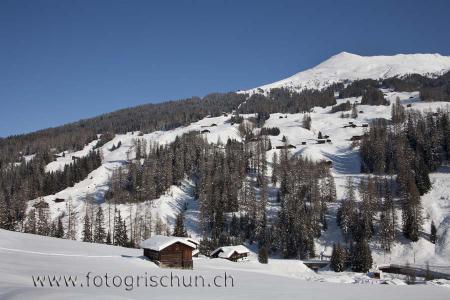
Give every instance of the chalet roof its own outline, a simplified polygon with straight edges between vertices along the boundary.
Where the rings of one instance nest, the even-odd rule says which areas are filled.
[[[236,245],[238,246],[228,246],[220,247],[216,249],[210,254],[211,256],[221,251],[222,251],[218,256],[222,258],[229,258],[233,255],[231,254],[235,253],[235,252],[239,254],[249,253],[250,252],[245,246],[241,245]]]
[[[148,239],[143,241],[140,243],[140,247],[144,249],[148,249],[156,251],[160,251],[164,249],[169,246],[178,242],[190,247],[194,249],[196,249],[196,245],[192,242],[188,241],[188,239],[181,237],[166,236],[158,235],[154,235]]]
[[[197,246],[201,243],[197,240],[193,238],[189,237],[184,239],[191,243]]]

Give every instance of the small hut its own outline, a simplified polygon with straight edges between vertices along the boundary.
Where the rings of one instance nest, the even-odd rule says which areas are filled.
[[[46,202],[42,200],[43,201],[40,201],[34,204],[33,207],[37,209],[41,208],[44,209],[49,208],[49,204]]]
[[[383,278],[383,272],[380,270],[375,270],[372,272],[372,276],[374,279],[378,279],[382,280]]]
[[[192,253],[198,246],[187,238],[169,236],[155,235],[140,243],[140,247],[144,250],[144,256],[148,258],[162,267],[190,269],[193,269]]]
[[[236,245],[238,246],[228,246],[220,247],[211,252],[210,256],[213,258],[221,258],[236,262],[236,261],[243,260],[247,257],[250,252],[245,246],[241,245]]]
[[[294,149],[297,147],[291,144],[288,145],[276,146],[276,149]]]
[[[350,139],[350,141],[358,141],[362,139],[363,135],[355,135],[357,136],[352,136]]]

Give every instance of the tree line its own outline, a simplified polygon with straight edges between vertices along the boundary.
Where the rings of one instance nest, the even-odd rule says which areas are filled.
[[[35,158],[28,162],[23,162],[18,166],[3,171],[0,180],[0,228],[12,230],[16,229],[17,227],[21,228],[24,220],[28,200],[56,193],[86,178],[88,174],[97,168],[101,165],[101,157],[99,151],[91,151],[88,155],[74,160],[69,164],[64,166],[63,170],[48,172],[45,171],[45,166],[53,159],[50,153],[38,153]]]

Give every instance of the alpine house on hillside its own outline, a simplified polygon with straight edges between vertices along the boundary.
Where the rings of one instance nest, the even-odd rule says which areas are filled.
[[[193,267],[192,253],[197,247],[197,242],[189,238],[156,235],[140,243],[140,247],[144,250],[144,256],[148,258],[162,267],[177,268],[192,269]]]
[[[213,251],[210,256],[213,258],[222,258],[234,261],[242,260],[246,258],[250,252],[245,246],[241,245],[236,245],[238,246],[228,246],[220,247]]]

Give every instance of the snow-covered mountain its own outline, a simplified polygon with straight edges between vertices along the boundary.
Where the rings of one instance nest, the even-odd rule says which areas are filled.
[[[400,54],[392,56],[362,56],[345,52],[341,52],[318,65],[313,68],[303,71],[285,79],[245,91],[251,93],[255,92],[259,89],[266,91],[275,88],[279,88],[283,87],[292,89],[297,91],[305,89],[321,89],[337,82],[343,82],[347,80],[370,79],[379,79],[405,75],[408,74],[419,74],[427,76],[431,76],[440,75],[450,69],[450,56],[443,56],[439,54]]]
[[[332,107],[314,107],[308,113],[312,123],[309,129],[303,127],[304,113],[272,113],[265,122],[265,128],[279,128],[280,135],[268,137],[272,146],[267,152],[269,178],[272,173],[272,159],[275,153],[280,156],[279,146],[283,145],[282,136],[286,137],[291,145],[290,153],[316,161],[331,161],[330,172],[336,183],[337,201],[329,204],[327,218],[328,229],[315,241],[316,252],[330,257],[334,242],[345,242],[336,221],[337,211],[345,195],[345,188],[348,177],[357,183],[369,176],[360,171],[360,156],[351,139],[367,132],[366,124],[380,118],[391,119],[392,104],[398,99],[406,109],[421,111],[450,111],[449,102],[427,102],[421,100],[419,91],[404,92],[381,89],[389,105],[363,105],[361,96],[336,100],[338,105],[349,103],[358,107],[358,115],[351,119],[344,118],[341,112],[333,112]],[[75,211],[76,237],[80,241],[89,198],[94,200],[107,214],[112,208],[104,200],[114,173],[136,159],[136,140],[147,147],[172,143],[177,137],[190,132],[200,132],[209,143],[223,142],[232,139],[243,141],[238,124],[230,122],[230,115],[225,113],[214,117],[209,116],[192,123],[172,129],[147,132],[135,131],[116,135],[108,142],[99,145],[100,138],[92,141],[79,151],[66,150],[56,155],[56,159],[45,166],[45,172],[62,170],[76,158],[86,157],[92,149],[98,149],[102,158],[101,165],[80,181],[51,195],[29,200],[28,210],[42,201],[48,203],[51,220],[61,217],[66,224],[68,207]],[[142,259],[140,250],[62,240],[0,230],[0,299],[6,293],[17,293],[18,297],[41,291],[40,298],[48,299],[48,293],[58,293],[56,289],[37,289],[21,288],[28,285],[32,274],[39,275],[41,270],[54,274],[66,269],[81,278],[87,269],[100,273],[115,273],[123,275],[148,271],[157,274],[167,274],[162,270]],[[195,271],[210,276],[223,271],[231,271],[243,284],[235,291],[259,291],[248,298],[272,299],[279,290],[266,288],[277,285],[298,295],[314,296],[318,299],[328,299],[331,292],[339,292],[367,299],[376,299],[399,293],[404,297],[423,298],[432,293],[435,299],[444,299],[449,292],[430,285],[450,286],[450,281],[433,281],[415,290],[397,286],[395,290],[384,287],[360,288],[356,285],[333,285],[329,283],[362,283],[369,278],[363,274],[350,272],[336,273],[324,270],[314,275],[302,262],[271,257],[268,266],[257,263],[257,248],[253,244],[249,261],[242,264],[204,258],[195,259]],[[449,272],[450,250],[450,170],[447,162],[430,175],[432,188],[421,197],[425,230],[417,242],[410,242],[401,236],[401,222],[396,225],[397,239],[389,254],[382,250],[377,239],[370,242],[374,266],[389,264],[412,264],[423,267],[428,264],[433,269]],[[365,57],[343,52],[310,69],[283,80],[259,87],[264,91],[279,87],[286,87],[295,90],[323,88],[333,83],[364,79],[376,79],[413,74],[436,76],[450,70],[450,57],[433,54],[420,54]],[[173,185],[157,198],[117,205],[113,209],[120,211],[128,227],[138,219],[150,216],[154,226],[158,217],[172,229],[178,213],[183,210],[186,230],[193,238],[202,238],[199,201],[195,198],[193,182],[187,178],[177,186]],[[277,215],[280,207],[274,192],[268,196],[267,215],[269,220]],[[97,289],[93,291],[77,288],[73,297],[86,295],[91,298],[104,293],[111,294],[118,290]],[[437,225],[440,238],[435,245],[426,236],[432,221]],[[157,296],[199,298],[200,293],[182,294],[181,290],[172,289],[170,293]],[[330,137],[330,143],[318,143],[316,139],[319,132]],[[404,280],[388,275],[389,284],[404,284]],[[133,298],[145,298],[148,294],[140,290],[133,292]],[[255,118],[255,114],[239,114],[246,122]],[[35,155],[24,157],[26,162],[32,161]],[[110,221],[106,226],[112,233],[114,229]],[[74,256],[82,263],[72,264]],[[271,190],[276,191],[277,185],[270,184]],[[256,88],[246,92],[262,92]],[[129,292],[119,291],[121,297]],[[361,196],[357,193],[357,201],[361,201]],[[395,211],[401,218],[401,210]],[[253,128],[255,135],[259,129]],[[350,123],[357,125],[349,128]]]

